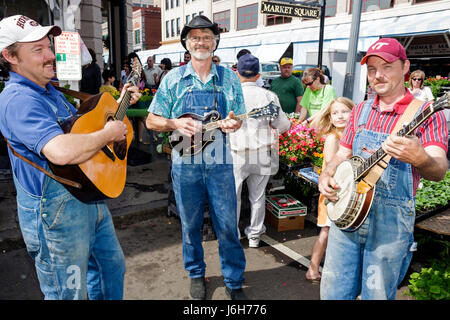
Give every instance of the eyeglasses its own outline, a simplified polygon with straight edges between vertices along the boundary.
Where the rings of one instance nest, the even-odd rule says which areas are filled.
[[[416,81],[423,81],[423,79],[419,78],[414,78],[411,80]]]
[[[313,84],[316,79],[313,79],[313,80],[307,83],[305,83],[305,86],[309,86]]]
[[[213,39],[215,39],[211,36],[206,36],[202,37],[196,36],[191,36],[193,37],[189,37],[189,40],[196,43],[200,42],[201,39],[204,42],[212,42]]]
[[[215,59],[211,60],[215,63],[221,62],[218,60],[213,60]]]

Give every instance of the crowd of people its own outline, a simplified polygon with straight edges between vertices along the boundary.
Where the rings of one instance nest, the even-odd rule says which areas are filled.
[[[338,96],[319,68],[306,69],[301,80],[292,75],[293,59],[285,56],[280,59],[281,76],[273,80],[269,91],[261,87],[260,60],[245,49],[237,54],[236,72],[220,65],[220,58],[214,54],[220,40],[219,26],[202,15],[198,15],[182,28],[180,40],[186,51],[182,64],[174,69],[169,58],[162,59],[158,68],[152,57],[148,58],[139,83],[133,87],[127,81],[131,71],[130,61],[137,56],[134,52],[124,61],[119,83],[119,103],[127,91],[131,93],[131,104],[139,100],[142,88],[158,89],[149,107],[145,127],[156,132],[177,132],[187,138],[181,146],[197,144],[205,117],[221,118],[209,144],[197,152],[187,154],[176,146],[172,149],[171,173],[176,202],[181,222],[183,264],[190,278],[189,294],[194,299],[206,299],[207,286],[201,231],[205,207],[207,203],[219,246],[218,251],[226,294],[233,300],[248,299],[243,289],[246,261],[241,238],[246,237],[250,248],[259,248],[261,235],[265,232],[265,189],[270,176],[276,172],[278,164],[273,146],[278,140],[278,135],[292,127],[286,113],[298,113],[302,124],[315,128],[325,140],[323,169],[318,184],[321,195],[318,217],[319,236],[314,246],[306,279],[319,284],[322,299],[381,299],[395,299],[396,288],[405,275],[413,252],[414,196],[420,176],[437,182],[443,178],[447,169],[447,127],[443,112],[437,112],[416,129],[415,135],[402,137],[389,134],[409,106],[421,99],[419,110],[428,108],[432,99],[423,88],[424,72],[412,73],[409,91],[403,83],[410,66],[404,47],[396,39],[382,38],[372,45],[360,63],[367,66],[369,87],[375,92],[375,96],[357,104],[346,98]],[[86,203],[75,198],[61,182],[49,172],[47,161],[60,165],[81,164],[109,144],[125,140],[128,128],[123,121],[109,120],[102,129],[86,134],[64,133],[59,124],[77,111],[52,85],[54,56],[50,40],[62,32],[58,26],[43,27],[27,17],[13,16],[0,21],[0,65],[10,73],[10,79],[0,96],[0,130],[9,143],[11,164],[17,195],[19,221],[26,247],[35,264],[41,289],[47,299],[123,299],[125,260],[113,226],[110,212],[102,200]],[[381,146],[392,159],[377,184],[374,202],[361,228],[352,232],[341,230],[327,217],[326,201],[336,201],[339,187],[333,177],[339,164],[354,155],[366,158]],[[115,80],[114,73],[106,70],[102,74],[104,85],[99,84],[94,60],[84,69],[98,92],[111,92]],[[244,180],[249,188],[250,220],[242,235],[239,229],[241,191]],[[278,111],[271,118],[242,120],[239,116],[267,106],[276,106]],[[325,254],[323,272],[319,273],[319,266]],[[31,167],[24,157],[37,165]]]

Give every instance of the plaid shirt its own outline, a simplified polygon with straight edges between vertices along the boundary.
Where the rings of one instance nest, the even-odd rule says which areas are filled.
[[[369,115],[365,129],[368,130],[381,133],[391,133],[400,117],[404,112],[407,107],[414,98],[409,90],[405,89],[405,95],[401,100],[397,102],[391,110],[387,110],[381,111],[378,102],[378,97],[377,95],[371,107],[372,109]],[[419,139],[423,147],[434,145],[440,147],[446,151],[448,147],[448,135],[446,118],[441,110],[430,117],[416,129],[415,134]],[[362,102],[353,109],[348,122],[341,139],[340,144],[345,147],[351,149],[354,137],[357,130],[357,124],[364,102]],[[416,168],[412,168],[414,192],[418,187],[420,176]],[[419,110],[422,111],[429,107],[429,102]]]

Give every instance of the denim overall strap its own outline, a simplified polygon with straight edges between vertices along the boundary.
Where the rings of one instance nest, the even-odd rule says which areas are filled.
[[[241,288],[244,279],[243,274],[246,262],[244,252],[239,240],[237,229],[236,202],[235,186],[230,148],[226,146],[225,136],[219,128],[216,133],[218,138],[199,154],[200,158],[197,162],[197,156],[185,157],[181,161],[177,152],[172,151],[172,179],[176,202],[182,226],[183,244],[183,258],[184,266],[192,279],[205,276],[206,265],[204,261],[204,254],[202,244],[202,227],[206,203],[218,239],[221,268],[225,284],[232,289]],[[215,95],[211,89],[197,89],[192,86],[183,97],[182,113],[190,112],[201,115],[215,109],[214,94],[217,102],[217,110],[224,118],[226,107],[225,95],[217,85]],[[222,149],[228,157],[228,161],[224,160],[216,161],[215,155]],[[193,78],[189,76],[183,78],[182,83],[186,85],[192,84]],[[220,76],[217,83],[222,84]]]
[[[413,191],[413,183],[411,165],[392,158],[377,183],[373,202],[367,217],[365,221],[359,229],[353,232],[346,232],[338,229],[333,223],[330,230],[321,287],[321,298],[326,299],[354,299],[360,294],[363,299],[395,299],[397,287],[405,275],[412,257],[414,221],[415,217]],[[390,134],[371,131],[365,128],[372,104],[366,103],[361,113],[352,146],[354,155],[359,155],[365,159],[375,152]]]

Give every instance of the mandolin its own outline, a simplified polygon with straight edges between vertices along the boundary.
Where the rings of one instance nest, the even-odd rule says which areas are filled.
[[[126,116],[126,112],[130,104],[131,97],[131,93],[127,91],[124,96],[120,104],[118,104],[112,95],[107,92],[95,95],[83,102],[75,115],[60,124],[65,133],[85,134],[94,132],[103,129],[108,120],[121,120],[126,124],[128,132],[125,139],[120,142],[111,143],[105,146],[88,160],[82,163],[73,165],[57,165],[48,161],[49,166],[52,172],[61,177],[67,179],[80,183],[82,188],[77,188],[65,185],[65,186],[79,201],[88,202],[117,197],[121,194],[124,188],[125,184],[127,169],[127,153],[133,138],[133,129],[129,120]],[[137,85],[142,69],[141,65],[137,58],[134,58],[132,70],[126,82],[130,83],[134,86]]]
[[[215,110],[213,110],[202,116],[192,113],[185,113],[177,118],[182,118],[189,117],[195,120],[202,122],[202,128],[199,134],[195,134],[191,138],[183,135],[177,131],[172,132],[169,138],[169,142],[172,148],[178,151],[182,157],[185,156],[191,156],[199,153],[210,143],[215,140],[215,135],[214,130],[220,128],[219,124],[221,120],[221,116],[219,112]],[[234,117],[237,120],[243,120],[249,118],[254,118],[267,117],[273,119],[277,117],[279,112],[279,107],[272,102],[262,108],[254,108],[248,113],[239,115]]]
[[[330,220],[334,222],[336,226],[342,230],[349,231],[355,231],[363,224],[371,208],[375,193],[375,185],[371,187],[365,184],[363,180],[374,166],[378,164],[384,170],[387,166],[392,156],[387,155],[381,147],[366,159],[359,156],[353,156],[348,160],[343,161],[337,168],[334,177],[335,180],[340,187],[337,194],[339,199],[335,202],[327,201],[327,213]],[[436,112],[450,107],[450,92],[447,92],[433,104],[414,117],[412,121],[397,132],[397,136],[404,136],[411,135],[422,123]]]

